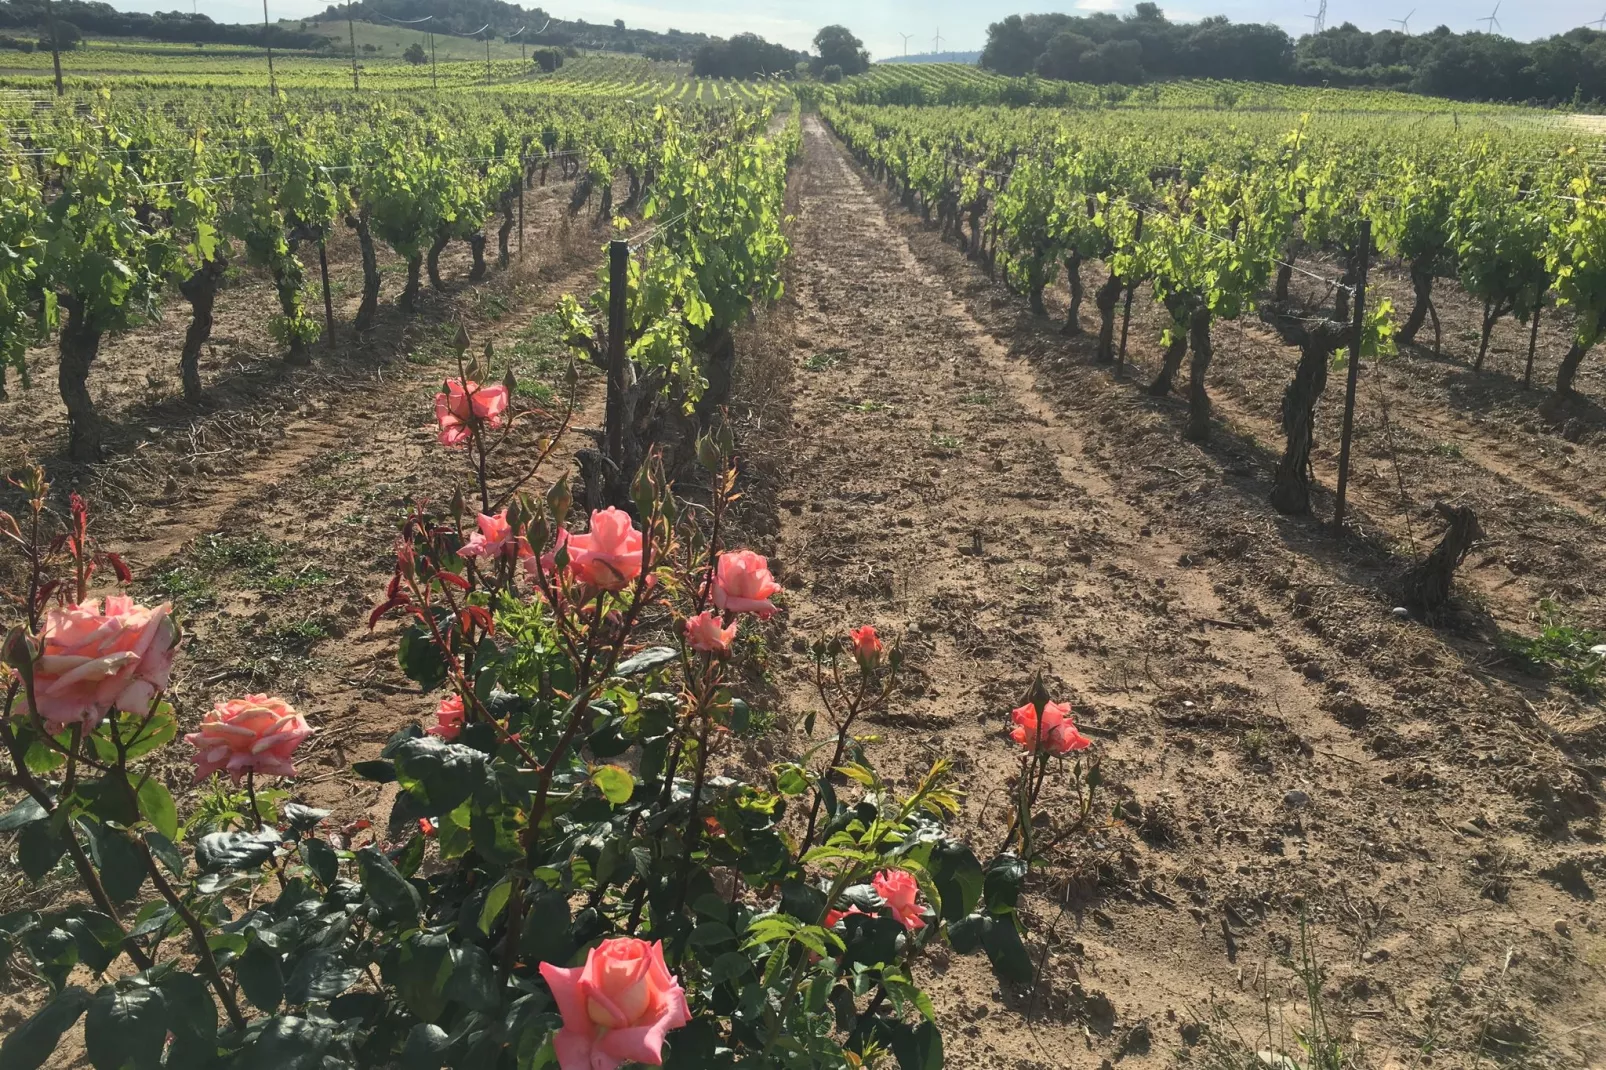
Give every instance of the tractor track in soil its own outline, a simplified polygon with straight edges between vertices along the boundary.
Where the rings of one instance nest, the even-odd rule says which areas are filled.
[[[787,323],[796,366],[778,552],[794,655],[808,637],[867,622],[902,638],[906,675],[869,748],[883,774],[905,789],[938,757],[954,758],[967,794],[960,826],[984,857],[1002,840],[1015,758],[1008,716],[1039,669],[1097,740],[1122,820],[1079,840],[1034,875],[1024,913],[1039,985],[1000,989],[982,959],[934,954],[932,989],[954,1068],[1166,1065],[1185,1041],[1185,1026],[1219,1006],[1254,1046],[1269,1002],[1289,1044],[1303,990],[1288,960],[1306,916],[1327,983],[1329,1012],[1350,1023],[1378,1060],[1408,1063],[1424,1035],[1466,1060],[1493,1030],[1540,1065],[1584,1066],[1606,947],[1584,902],[1537,874],[1560,859],[1596,865],[1597,847],[1536,837],[1528,814],[1579,765],[1509,684],[1473,673],[1453,641],[1415,623],[1394,621],[1376,590],[1380,564],[1307,528],[1282,531],[1208,455],[1180,441],[1174,414],[1085,365],[1072,370],[1050,342],[1020,335],[991,282],[925,226],[895,207],[812,117],[793,191],[796,218]],[[782,654],[779,670],[795,724],[811,709],[806,658]],[[1500,714],[1479,719],[1463,738],[1456,718],[1473,701]],[[1057,824],[1073,803],[1057,785],[1043,808]]]

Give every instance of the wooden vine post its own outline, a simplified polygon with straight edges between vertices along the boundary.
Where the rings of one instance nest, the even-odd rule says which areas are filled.
[[[334,342],[335,330],[332,306],[332,298],[326,251],[326,242],[323,238],[318,243],[319,266],[321,275],[323,300],[326,314],[326,336],[331,346]]]
[[[615,239],[609,243],[609,296],[607,386],[605,416],[605,450],[607,458],[617,473],[623,466],[623,409],[626,386],[625,366],[626,304],[630,248],[627,240]]]
[[[1360,229],[1355,295],[1352,312],[1353,334],[1351,340],[1345,402],[1342,425],[1340,455],[1334,519],[1335,531],[1342,532],[1344,522],[1353,430],[1353,423],[1366,310],[1366,297],[1372,241],[1371,220],[1363,220]]]
[[[1131,312],[1136,285],[1136,281],[1128,283],[1124,300],[1121,334],[1115,372],[1117,378],[1124,378],[1124,359],[1126,354],[1128,334]],[[1134,238],[1134,245],[1141,240],[1144,220],[1144,205],[1138,205]]]

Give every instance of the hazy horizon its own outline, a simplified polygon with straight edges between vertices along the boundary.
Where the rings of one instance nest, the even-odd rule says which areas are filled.
[[[856,4],[838,0],[782,0],[762,5],[738,5],[726,0],[664,0],[655,4],[627,0],[597,0],[574,6],[555,0],[551,4],[534,3],[558,18],[583,18],[592,23],[622,19],[630,26],[660,31],[671,28],[725,37],[749,31],[800,50],[807,49],[820,26],[841,22],[862,39],[875,59],[903,54],[906,46],[909,54],[934,51],[935,36],[941,33],[941,51],[975,51],[985,46],[987,25],[1011,14],[1062,12],[1070,14],[1127,13],[1133,5],[1119,0],[1079,0],[1066,4],[1018,4],[992,0],[980,4],[963,0],[897,0]],[[1480,20],[1494,8],[1494,0],[1474,0],[1475,8],[1448,0],[1399,0],[1328,0],[1327,26],[1352,22],[1364,30],[1399,29],[1394,21],[1408,16],[1411,33],[1424,33],[1443,23],[1458,32],[1484,28]],[[1498,18],[1503,35],[1525,41],[1550,36],[1606,17],[1606,0],[1545,0],[1535,3],[1501,2]],[[1188,22],[1221,13],[1235,22],[1271,22],[1297,37],[1310,31],[1313,20],[1289,12],[1314,12],[1320,0],[1275,3],[1264,0],[1185,0],[1175,5],[1160,3],[1170,20]],[[212,0],[197,7],[219,22],[250,22],[261,18],[261,7],[253,0]],[[269,0],[269,13],[274,19],[308,17],[326,10],[328,0]],[[183,10],[174,0],[113,0],[114,8],[138,11]]]

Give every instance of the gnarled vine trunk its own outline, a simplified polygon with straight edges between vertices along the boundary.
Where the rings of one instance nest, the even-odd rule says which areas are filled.
[[[1108,278],[1098,291],[1095,298],[1095,303],[1100,315],[1100,328],[1095,360],[1100,363],[1114,362],[1115,356],[1114,335],[1115,325],[1115,312],[1123,286],[1122,280],[1112,271]]]
[[[96,463],[102,458],[103,428],[87,384],[90,369],[97,355],[103,332],[86,322],[82,302],[75,298],[63,296],[59,301],[66,314],[60,331],[58,382],[60,393],[68,413],[69,433],[69,456],[77,463]]]
[[[1396,337],[1398,344],[1413,344],[1416,336],[1425,322],[1431,303],[1434,278],[1432,273],[1413,264],[1411,268],[1411,277],[1414,294],[1413,305],[1405,323]]]
[[[1314,411],[1325,389],[1333,352],[1348,341],[1352,333],[1348,325],[1333,321],[1317,321],[1307,326],[1303,319],[1277,316],[1277,309],[1263,310],[1263,318],[1279,329],[1285,339],[1301,346],[1301,356],[1293,378],[1285,390],[1282,406],[1282,424],[1286,439],[1285,451],[1276,468],[1270,501],[1279,512],[1292,515],[1309,513],[1312,478],[1310,456],[1314,443]]]
[[[1070,297],[1066,322],[1061,334],[1068,336],[1074,336],[1082,333],[1079,317],[1080,309],[1084,296],[1084,285],[1080,275],[1082,256],[1077,252],[1073,252],[1064,260]]]
[[[355,330],[362,332],[371,329],[377,310],[381,279],[378,268],[376,250],[365,209],[356,216],[347,215],[345,223],[355,231],[359,242],[363,273],[363,283],[361,299],[354,323]]]
[[[469,278],[473,280],[478,280],[483,278],[488,270],[484,254],[487,239],[483,232],[476,232],[469,237],[469,241],[473,262]]]
[[[1592,347],[1582,343],[1575,339],[1562,361],[1558,370],[1555,392],[1558,397],[1564,397],[1572,394],[1576,374],[1584,359]],[[1606,333],[1606,309],[1603,309],[1597,321],[1596,335]]]
[[[1274,292],[1274,300],[1281,304],[1288,301],[1293,268],[1291,262],[1287,263],[1279,263],[1277,271]]]
[[[1430,614],[1435,613],[1448,602],[1455,570],[1464,560],[1471,547],[1485,534],[1473,510],[1465,505],[1455,506],[1439,501],[1433,508],[1448,524],[1442,540],[1426,559],[1410,569],[1403,578],[1403,602]]]
[[[1213,352],[1210,334],[1212,315],[1208,307],[1201,307],[1194,312],[1189,323],[1189,344],[1192,351],[1189,390],[1189,416],[1184,431],[1184,437],[1191,441],[1204,442],[1209,440],[1211,408],[1205,382]]]
[[[201,349],[209,339],[213,328],[215,299],[227,266],[227,259],[220,255],[213,259],[204,261],[195,272],[179,283],[180,291],[192,307],[192,320],[187,330],[180,358],[180,367],[184,396],[191,404],[201,401],[203,387],[198,366]]]
[[[503,195],[500,204],[503,221],[498,230],[498,267],[505,269],[510,261],[509,238],[516,221],[515,214],[516,202],[520,191],[516,183],[515,186]]]
[[[1188,336],[1182,317],[1184,307],[1176,298],[1164,301],[1171,320],[1170,339],[1163,356],[1162,367],[1148,389],[1148,393],[1153,396],[1165,396],[1172,391],[1176,375],[1187,352]]]
[[[423,265],[423,254],[415,253],[407,259],[407,273],[406,282],[399,303],[404,312],[411,313],[417,311],[421,287],[421,273]]]
[[[445,284],[439,272],[439,256],[450,240],[450,232],[443,226],[436,236],[427,253],[427,271],[431,287],[437,291],[444,290]]]
[[[729,400],[735,370],[736,354],[733,336],[728,329],[722,328],[711,334],[701,347],[705,355],[704,374],[707,385],[697,405],[697,413],[700,423],[706,426]]]

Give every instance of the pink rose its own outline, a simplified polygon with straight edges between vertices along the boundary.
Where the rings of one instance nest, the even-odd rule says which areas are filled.
[[[282,699],[262,694],[254,694],[220,703],[204,716],[198,730],[185,736],[185,740],[197,749],[193,759],[197,767],[197,782],[216,772],[227,772],[237,787],[248,772],[293,777],[292,753],[312,732],[305,719]]]
[[[539,558],[539,572],[537,568],[537,558],[532,551],[521,556],[527,580],[532,584],[539,583],[539,575],[544,575],[549,583],[556,583],[560,578],[557,573],[556,558],[558,550],[567,547],[570,535],[566,528],[558,528],[554,543]]]
[[[635,528],[628,514],[618,509],[610,508],[592,513],[589,533],[572,535],[567,540],[571,570],[578,579],[590,586],[610,591],[621,591],[639,576],[642,570],[643,541],[641,532]]]
[[[827,929],[833,928],[847,917],[853,915],[869,916],[856,905],[852,905],[845,911],[827,910],[822,925]]]
[[[1036,707],[1029,703],[1013,711],[1013,719],[1016,727],[1011,733],[1011,738],[1029,752],[1040,750],[1057,755],[1088,749],[1093,742],[1079,732],[1070,717],[1070,704],[1048,702],[1040,719]]]
[[[873,626],[865,625],[850,632],[855,657],[862,665],[873,666],[879,663],[883,650],[883,645]]]
[[[465,542],[459,555],[466,558],[498,558],[511,546],[515,546],[517,542],[504,510],[494,515],[478,514],[476,523],[479,530]]]
[[[427,734],[436,736],[447,741],[456,740],[465,722],[464,704],[461,695],[454,694],[440,701],[435,712],[437,723],[426,730]]]
[[[628,1062],[662,1065],[662,1045],[667,1033],[686,1024],[691,1018],[683,991],[665,965],[661,942],[650,943],[630,936],[605,940],[589,952],[584,966],[567,969],[543,962],[539,968],[558,1005],[563,1024],[553,1037],[553,1045],[561,1070],[613,1070]]]
[[[151,609],[139,606],[126,596],[108,596],[103,603],[94,599],[66,608],[47,611],[40,636],[40,654],[32,663],[38,712],[53,735],[78,722],[92,732],[112,707],[138,716],[149,713],[152,701],[168,682],[179,632],[171,617],[170,603]]]
[[[440,428],[438,439],[443,446],[456,446],[466,443],[470,437],[470,426],[477,422],[491,429],[499,427],[508,404],[508,392],[504,385],[482,386],[475,382],[449,378],[445,383],[446,391],[435,395],[434,402],[436,420]]]
[[[875,891],[892,911],[899,922],[909,931],[916,931],[925,927],[921,909],[916,902],[918,886],[913,876],[903,870],[884,870],[875,875],[872,882]]]
[[[722,658],[728,656],[739,627],[735,623],[726,628],[721,628],[722,620],[716,613],[705,611],[688,619],[684,626],[687,639],[692,649]]]
[[[748,549],[720,555],[716,569],[713,594],[714,603],[724,613],[753,613],[766,620],[776,611],[769,599],[782,589],[768,569],[766,558]]]

